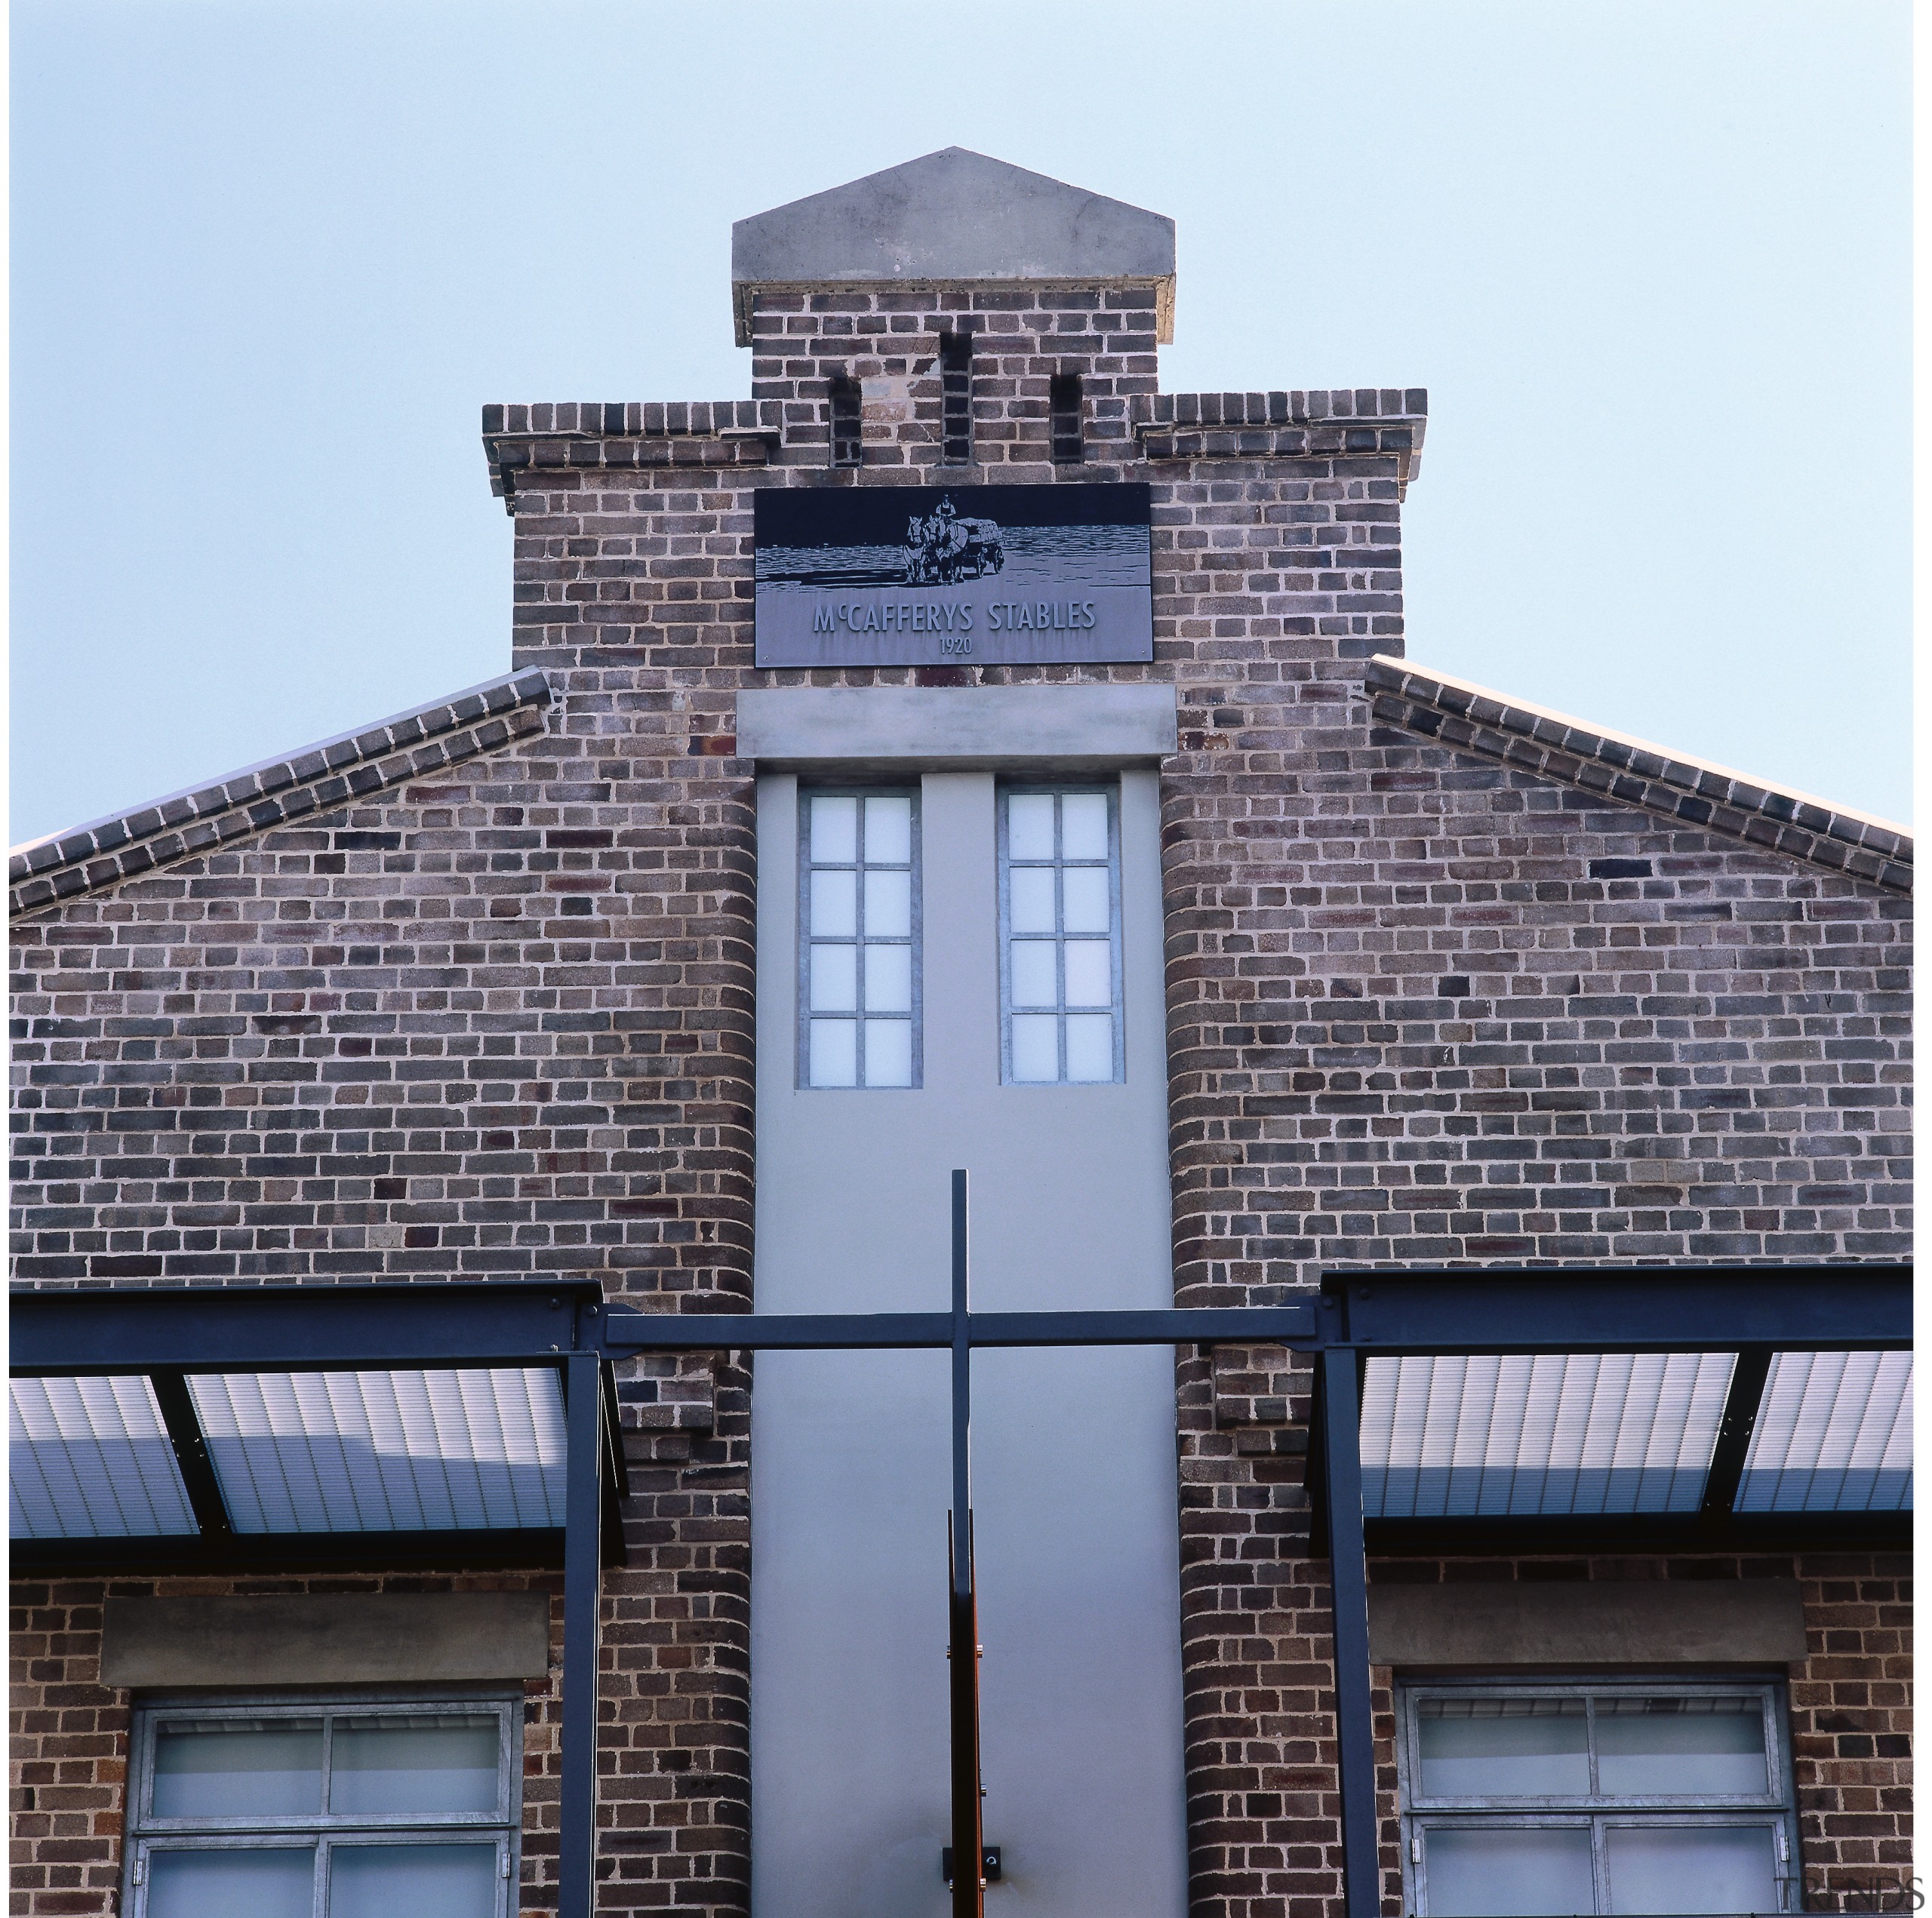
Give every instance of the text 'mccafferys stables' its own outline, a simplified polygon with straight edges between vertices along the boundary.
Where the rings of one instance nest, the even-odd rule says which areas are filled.
[[[738,223],[730,296],[749,398],[486,406],[486,470],[514,530],[510,653],[500,678],[14,853],[15,1902],[25,1914],[603,1913],[1203,1918],[1814,1910],[1909,1896],[1909,837],[1900,828],[1484,689],[1407,656],[1401,527],[1427,422],[1419,389],[1164,392],[1158,355],[1177,324],[1172,222],[1098,194],[952,148]]]

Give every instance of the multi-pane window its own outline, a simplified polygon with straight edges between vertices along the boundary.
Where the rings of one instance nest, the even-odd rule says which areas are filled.
[[[1004,1080],[1018,1083],[1108,1082],[1123,1078],[1118,796],[1115,788],[1009,789],[999,795],[1000,935]]]
[[[1693,1684],[1633,1681],[1543,1684],[1414,1684],[1404,1689],[1400,1760],[1409,1909],[1420,1918],[1611,1913],[1767,1914],[1797,1909],[1795,1833],[1779,1686],[1733,1680]]]
[[[468,1698],[406,1704],[237,1703],[146,1708],[134,1717],[125,1910],[136,1918],[497,1918],[510,1911],[520,1815],[521,1704],[515,1699]]]
[[[920,1083],[918,810],[916,796],[907,793],[810,791],[801,796],[800,896],[800,1083],[808,1087],[908,1088]]]

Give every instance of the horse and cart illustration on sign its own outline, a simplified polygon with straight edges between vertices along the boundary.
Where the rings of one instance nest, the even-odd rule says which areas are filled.
[[[949,584],[1001,571],[1006,562],[999,525],[991,518],[960,515],[947,496],[929,516],[912,515],[908,523],[903,583],[908,586]]]

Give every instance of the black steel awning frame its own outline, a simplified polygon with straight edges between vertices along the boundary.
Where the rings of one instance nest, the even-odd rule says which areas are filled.
[[[806,1315],[641,1312],[606,1302],[594,1280],[16,1291],[11,1296],[14,1375],[143,1375],[152,1379],[201,1532],[197,1537],[13,1541],[16,1575],[303,1569],[337,1564],[563,1564],[565,1578],[559,1918],[589,1918],[595,1877],[595,1702],[601,1565],[623,1563],[620,1501],[627,1487],[611,1361],[648,1353],[728,1351],[949,1350],[953,1373],[952,1605],[955,1643],[973,1642],[969,1497],[970,1352],[977,1347],[1282,1345],[1312,1357],[1315,1372],[1309,1481],[1318,1548],[1330,1557],[1345,1883],[1349,1918],[1374,1918],[1380,1910],[1366,1594],[1368,1553],[1760,1549],[1909,1543],[1910,1513],[1739,1514],[1731,1509],[1773,1352],[1909,1348],[1910,1268],[1893,1265],[1364,1271],[1325,1275],[1317,1294],[1269,1306],[1137,1311],[986,1313],[968,1309],[965,1174],[955,1173],[951,1312]],[[1362,1369],[1370,1356],[1716,1351],[1738,1354],[1699,1514],[1617,1519],[1364,1520],[1359,1434]],[[567,1435],[565,1522],[561,1529],[240,1535],[232,1531],[185,1382],[188,1373],[541,1366],[561,1372]],[[954,1856],[978,1856],[977,1657],[953,1661]],[[955,1873],[955,1913],[983,1910],[977,1872]]]

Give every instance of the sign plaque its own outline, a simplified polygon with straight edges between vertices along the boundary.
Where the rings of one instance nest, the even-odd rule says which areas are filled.
[[[760,491],[754,499],[755,664],[759,667],[1130,662],[1152,658],[1149,487],[1143,483],[937,487],[789,488]]]

